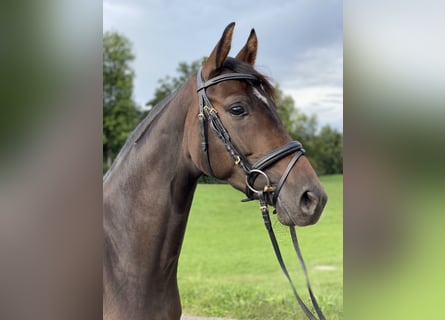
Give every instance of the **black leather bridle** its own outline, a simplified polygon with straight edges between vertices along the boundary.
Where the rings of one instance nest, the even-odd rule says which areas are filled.
[[[220,75],[206,81],[204,80],[200,69],[197,76],[197,90],[199,97],[199,112],[198,116],[200,125],[201,137],[201,145],[205,158],[209,174],[216,178],[211,165],[208,147],[207,129],[206,122],[208,121],[213,131],[223,143],[236,164],[242,169],[246,176],[246,188],[245,192],[248,199],[253,201],[254,195],[261,191],[269,195],[269,204],[275,205],[280,191],[288,175],[300,156],[304,155],[305,151],[299,141],[292,141],[272,151],[257,161],[252,165],[244,154],[231,138],[227,130],[223,124],[217,112],[214,108],[206,93],[206,89],[221,82],[231,80],[246,80],[255,84],[261,84],[261,80],[257,77],[251,74],[235,73],[229,73]],[[270,180],[264,170],[283,158],[294,153],[295,154],[276,187],[270,186]],[[254,182],[259,175],[265,176],[267,184],[262,191],[254,189]]]
[[[256,195],[260,203],[260,209],[276,255],[281,268],[289,282],[296,298],[301,307],[309,319],[316,320],[315,316],[304,303],[298,294],[286,268],[272,227],[268,209],[268,205],[276,206],[279,194],[290,172],[300,157],[306,153],[299,141],[291,141],[265,155],[253,164],[248,159],[231,138],[229,133],[223,124],[216,110],[212,104],[206,93],[206,89],[223,81],[236,80],[243,80],[255,85],[261,85],[261,79],[254,75],[243,73],[228,73],[217,76],[206,81],[203,77],[201,67],[197,75],[197,91],[199,98],[199,119],[202,151],[207,165],[208,173],[212,176],[216,178],[211,165],[208,144],[208,122],[212,130],[223,143],[226,149],[236,164],[242,169],[246,176],[246,186],[245,193],[248,198],[242,201],[254,200]],[[292,241],[301,265],[306,277],[307,285],[311,300],[320,320],[326,320],[315,298],[310,285],[305,264],[303,260],[296,236],[295,228],[291,225],[290,230]],[[294,154],[283,174],[275,187],[271,185],[270,177],[263,171],[285,157]],[[266,182],[263,189],[255,189],[254,185],[256,178],[260,175],[264,177]]]

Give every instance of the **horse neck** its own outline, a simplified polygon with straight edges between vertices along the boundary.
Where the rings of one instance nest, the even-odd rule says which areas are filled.
[[[148,301],[151,291],[158,297],[150,300],[162,299],[162,292],[177,291],[176,278],[177,265],[188,216],[194,192],[200,173],[192,163],[184,146],[185,134],[185,125],[188,109],[194,101],[192,97],[184,92],[194,92],[186,85],[175,96],[153,125],[149,127],[141,138],[135,143],[106,180],[104,184],[104,232],[105,236],[104,281],[113,288],[117,288],[124,296],[139,296]]]

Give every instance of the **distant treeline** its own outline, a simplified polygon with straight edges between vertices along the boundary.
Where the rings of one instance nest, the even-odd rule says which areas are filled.
[[[106,172],[117,154],[129,135],[135,127],[150,110],[155,105],[172,92],[187,79],[195,73],[205,58],[190,63],[180,62],[177,68],[177,75],[173,77],[168,75],[158,81],[159,85],[155,90],[153,98],[145,104],[145,111],[133,101],[133,82],[135,73],[130,64],[136,58],[132,52],[132,45],[126,37],[116,32],[106,32],[103,36],[103,171]],[[343,173],[343,137],[342,133],[328,125],[319,128],[316,115],[308,115],[303,113],[295,107],[295,103],[291,96],[285,94],[277,84],[275,99],[278,111],[285,127],[293,139],[302,142],[306,151],[306,155],[319,175]],[[204,176],[199,180],[203,183],[216,183],[219,182],[210,177]]]

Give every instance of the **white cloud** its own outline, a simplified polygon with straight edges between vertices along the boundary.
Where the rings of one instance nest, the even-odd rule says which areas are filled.
[[[309,48],[300,56],[283,76],[282,81],[280,85],[283,91],[294,99],[296,107],[303,112],[307,114],[316,114],[320,127],[327,124],[342,132],[343,130],[343,85],[343,66],[342,49],[341,45],[337,43],[329,47],[317,47]]]
[[[343,78],[343,61],[342,48],[341,44],[336,43],[328,47],[310,47],[300,54],[295,54],[293,61],[289,61],[290,65],[287,70],[288,71],[282,73],[281,82],[282,86],[298,88],[305,86],[342,86]]]
[[[132,21],[134,22],[134,19],[139,18],[143,10],[133,3],[119,1],[119,2],[103,0],[103,30],[116,30],[120,31],[123,29],[123,25]]]
[[[283,88],[283,92],[287,95],[289,95],[294,99],[296,108],[305,113],[310,115],[314,113],[317,117],[320,127],[328,124],[340,131],[343,131],[342,125],[343,117],[343,91],[341,87],[329,86],[324,86],[318,87],[304,87],[296,89]]]
[[[233,20],[237,23],[232,45],[233,49],[230,55],[235,55],[244,43],[251,28],[255,28],[259,37],[258,70],[270,76],[288,94],[293,96],[299,108],[306,113],[316,113],[320,124],[328,123],[338,129],[342,128],[342,99],[330,97],[334,90],[337,97],[342,95],[342,1],[319,2],[286,0],[279,6],[269,1],[258,1],[257,5],[253,6],[238,0],[229,0],[223,3],[219,3],[202,0],[186,3],[175,0],[135,0],[130,2],[121,0],[103,0],[103,30],[116,30],[128,37],[132,43],[136,58],[133,64],[136,73],[134,95],[136,102],[141,105],[150,100],[157,85],[157,80],[167,75],[175,76],[176,65],[181,61],[191,62],[209,54],[218,40],[225,26]]]

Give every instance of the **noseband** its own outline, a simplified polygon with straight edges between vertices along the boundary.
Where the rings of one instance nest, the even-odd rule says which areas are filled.
[[[216,178],[211,165],[208,147],[208,138],[206,121],[208,121],[213,131],[222,142],[236,164],[242,169],[246,176],[246,186],[245,193],[247,197],[246,201],[253,200],[255,195],[263,194],[268,196],[268,203],[272,205],[276,205],[279,193],[293,167],[297,161],[305,152],[300,142],[296,141],[292,141],[272,151],[257,161],[252,165],[248,159],[236,144],[232,140],[229,133],[223,124],[217,112],[213,106],[206,93],[206,89],[223,81],[236,80],[245,80],[252,84],[261,84],[261,80],[257,77],[250,74],[236,73],[228,73],[217,76],[209,80],[205,81],[202,75],[202,67],[197,74],[197,90],[199,97],[199,112],[198,116],[200,125],[201,142],[201,146],[206,162],[209,174]],[[295,153],[275,188],[271,186],[270,177],[263,171],[283,158],[294,153]],[[258,190],[254,188],[255,179],[260,175],[265,176],[266,184],[262,190]]]
[[[232,140],[229,133],[223,124],[217,112],[213,106],[206,93],[206,89],[223,81],[236,80],[244,80],[253,85],[257,84],[261,85],[261,79],[251,74],[237,73],[229,73],[220,75],[206,81],[203,77],[201,67],[197,75],[197,90],[199,98],[199,112],[198,116],[200,125],[201,146],[206,162],[208,171],[210,175],[216,178],[211,165],[208,147],[208,137],[206,121],[208,121],[213,131],[216,135],[223,143],[226,149],[236,164],[242,169],[246,176],[246,186],[245,193],[248,198],[242,201],[254,200],[256,195],[260,202],[260,209],[267,229],[278,261],[283,272],[291,285],[294,294],[299,304],[308,318],[312,320],[316,320],[314,315],[302,300],[297,292],[284,263],[272,226],[268,210],[268,204],[275,206],[280,192],[290,172],[300,157],[306,153],[299,141],[291,141],[265,155],[252,165],[248,159],[236,144]],[[290,232],[293,244],[305,275],[308,291],[315,310],[320,320],[326,320],[318,304],[311,288],[305,264],[300,251],[294,227],[290,227]],[[269,176],[263,171],[285,157],[294,154],[287,166],[276,186],[272,186]],[[261,190],[254,187],[255,181],[259,175],[265,177],[266,184]]]

